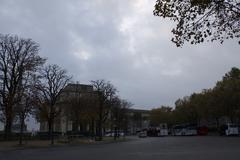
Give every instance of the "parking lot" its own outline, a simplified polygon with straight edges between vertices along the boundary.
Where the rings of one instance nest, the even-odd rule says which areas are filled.
[[[129,137],[130,140],[126,142],[113,143],[105,144],[85,144],[77,146],[53,147],[38,149],[30,149],[0,152],[0,159],[3,160],[66,160],[80,160],[78,159],[87,160],[147,160],[145,159],[154,160],[213,160],[240,160],[240,137],[231,137],[209,136],[185,136],[181,137],[175,136],[177,137],[149,137],[145,138]]]

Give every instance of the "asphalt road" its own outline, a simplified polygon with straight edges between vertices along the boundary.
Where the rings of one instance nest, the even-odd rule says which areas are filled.
[[[145,138],[140,139],[134,138],[128,142],[124,142],[105,144],[91,144],[76,146],[60,147],[52,148],[32,149],[9,151],[0,152],[0,160],[240,160],[240,137],[212,137],[167,137]]]

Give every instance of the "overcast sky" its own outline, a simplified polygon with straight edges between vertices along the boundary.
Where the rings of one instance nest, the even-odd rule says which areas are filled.
[[[57,64],[66,69],[70,75],[73,75],[75,81],[88,84],[90,80],[103,79],[108,80],[117,87],[120,96],[132,102],[135,108],[140,108],[149,109],[163,105],[167,105],[174,106],[174,102],[179,98],[189,95],[193,92],[198,92],[205,88],[213,87],[218,80],[234,66],[240,67],[240,45],[238,45],[236,40],[225,41],[223,45],[217,43],[206,43],[198,45],[186,45],[182,48],[177,48],[170,40],[172,35],[170,31],[174,24],[167,20],[156,17],[152,14],[154,7],[155,0],[0,0],[0,33],[5,34],[15,34],[25,38],[31,38],[35,41],[40,44],[40,55],[48,58],[48,62]]]

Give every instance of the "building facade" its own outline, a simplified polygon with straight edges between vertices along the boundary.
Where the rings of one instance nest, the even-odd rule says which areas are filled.
[[[80,102],[74,107],[73,101],[76,101],[76,99],[72,100],[74,98],[79,98],[81,102],[81,97],[85,97],[83,96],[89,97],[93,96],[92,98],[93,98],[96,93],[91,85],[79,84],[68,84],[63,90],[60,96],[60,100],[67,102],[62,105],[61,104],[62,111],[61,115],[56,118],[54,122],[54,127],[53,125],[54,132],[59,132],[63,134],[64,134],[75,131],[86,132],[92,132],[96,133],[96,123],[97,123],[96,119],[95,119],[91,121],[91,119],[85,120],[81,118],[80,114],[77,113],[80,109],[82,112],[81,107],[85,109],[89,107],[85,106],[82,106],[86,104],[81,104]],[[150,111],[148,110],[133,109],[129,109],[127,110],[128,120],[127,130],[128,134],[136,134],[136,132],[149,127],[149,121]],[[47,132],[48,130],[48,125],[46,121],[41,121],[40,124],[40,131],[43,132]],[[104,131],[110,130],[113,128],[108,125],[104,126]],[[92,113],[96,110],[91,110]],[[89,99],[91,100],[89,101],[93,101],[93,99]],[[74,113],[76,113],[77,114],[75,116]],[[111,117],[111,115],[108,116]]]
[[[60,96],[60,101],[63,101],[67,103],[61,104],[57,107],[60,107],[62,111],[60,115],[54,120],[54,124],[53,128],[54,132],[59,132],[63,133],[63,134],[73,130],[77,127],[79,131],[81,126],[74,126],[74,122],[71,116],[72,113],[70,113],[71,108],[73,101],[70,100],[73,100],[75,98],[80,98],[82,97],[93,93],[93,86],[89,85],[81,84],[68,84],[63,90]],[[47,132],[48,130],[48,125],[46,121],[42,120],[41,122],[40,120],[40,131],[43,132]]]

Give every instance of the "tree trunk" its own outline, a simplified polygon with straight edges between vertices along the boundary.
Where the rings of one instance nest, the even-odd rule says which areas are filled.
[[[98,130],[99,134],[98,132],[100,142],[102,139],[102,117],[100,117]]]
[[[20,118],[20,130],[19,141],[19,145],[22,145],[23,134],[24,124],[24,118],[25,120],[24,115],[21,115]]]
[[[6,118],[5,132],[5,136],[4,134],[5,140],[10,140],[11,139],[12,125],[12,120],[11,116],[8,116],[7,120]]]
[[[114,140],[118,139],[117,138],[117,127],[115,125],[114,130]]]
[[[52,123],[50,119],[48,121],[48,138],[50,141],[51,137],[51,133]]]
[[[103,118],[102,116],[103,112],[102,114],[103,110],[103,106],[102,102],[100,102],[99,115],[98,128],[98,135],[100,142],[102,139],[102,124]]]
[[[54,132],[53,134],[54,126],[54,117],[53,106],[49,106],[51,107],[50,110],[49,125],[49,134],[51,141],[51,145],[55,144],[54,143]]]
[[[94,130],[95,126],[94,123],[94,119],[92,117],[91,122],[91,134],[92,138],[93,138],[95,134]]]
[[[219,132],[220,128],[219,123],[219,118],[216,118],[216,124],[217,122],[216,126],[217,124],[217,129]]]
[[[52,118],[51,132],[51,145],[55,144],[54,143],[54,118]]]
[[[100,120],[98,120],[97,125],[97,136],[99,141],[103,140],[102,139],[102,124]]]

